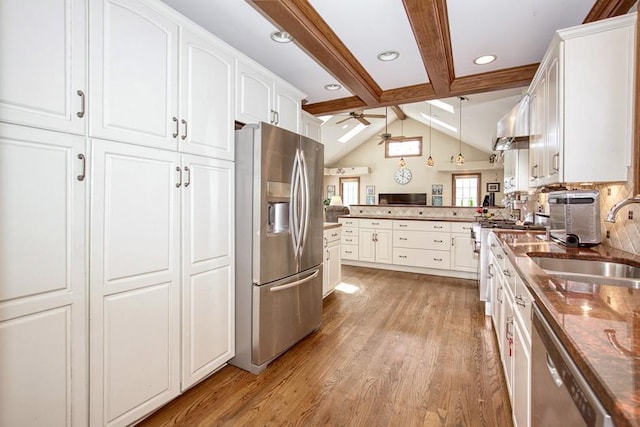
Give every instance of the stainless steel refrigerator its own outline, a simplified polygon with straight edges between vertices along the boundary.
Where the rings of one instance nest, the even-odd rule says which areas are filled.
[[[303,136],[265,123],[247,125],[236,132],[235,150],[236,154],[236,282],[236,356],[230,360],[231,364],[256,374],[264,370],[269,363],[304,337],[320,326],[322,313],[323,209],[322,198],[324,145]]]

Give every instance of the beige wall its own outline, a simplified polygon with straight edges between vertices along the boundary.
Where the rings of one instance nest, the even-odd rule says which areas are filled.
[[[407,167],[412,171],[412,180],[406,185],[397,184],[393,177],[394,173],[399,167],[399,158],[385,158],[385,144],[377,145],[378,140],[371,140],[365,142],[330,167],[344,167],[367,166],[371,169],[371,174],[360,176],[360,204],[365,204],[365,193],[367,185],[374,185],[376,196],[380,193],[427,193],[428,204],[431,204],[431,184],[443,184],[444,191],[443,198],[444,205],[451,205],[451,188],[452,172],[439,172],[438,168],[445,164],[449,165],[451,156],[457,156],[459,149],[459,141],[434,129],[432,133],[432,156],[437,164],[432,168],[427,168],[426,161],[429,155],[429,127],[409,118],[402,122],[398,120],[389,125],[389,131],[392,135],[423,136],[423,153],[421,157],[406,157]],[[498,165],[495,170],[481,171],[481,202],[486,192],[486,182],[498,182],[502,191],[503,172],[502,165]],[[489,158],[488,154],[462,143],[462,152],[466,161],[485,161]],[[338,192],[338,176],[325,176],[325,195],[327,185],[335,185]],[[496,204],[499,204],[504,196],[502,192],[496,194]]]

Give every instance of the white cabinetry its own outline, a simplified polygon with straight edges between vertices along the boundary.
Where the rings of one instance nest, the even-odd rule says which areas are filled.
[[[341,251],[340,245],[341,237],[341,226],[324,230],[324,238],[323,242],[324,246],[323,275],[323,296],[330,294],[341,281],[341,259],[340,261]]]
[[[530,86],[531,104],[530,178],[532,187],[557,183],[626,181],[632,143],[635,29],[636,14],[630,14],[571,28],[557,32]],[[613,84],[602,84],[603,80]]]
[[[92,144],[93,186],[91,229],[91,350],[91,420],[97,425],[130,423],[178,395],[181,390],[180,372],[181,330],[182,323],[182,389],[186,388],[222,365],[233,355],[233,238],[228,234],[232,228],[233,163],[120,143],[94,140]],[[222,210],[211,206],[226,206]]]
[[[63,425],[85,425],[87,418],[87,369],[86,244],[86,189],[85,139],[77,136],[0,123],[0,238],[3,248],[0,252],[0,397],[0,426]]]
[[[321,142],[321,129],[322,121],[309,113],[303,110],[301,118],[302,120],[302,125],[301,134],[302,134],[316,141]]]
[[[0,62],[2,66],[0,82],[0,120],[21,124],[79,134],[85,133],[86,60],[86,17],[86,0],[51,1],[47,0],[27,1],[3,1],[0,16],[0,26],[2,33],[0,40]]]
[[[181,151],[221,158],[232,159],[235,61],[232,55],[218,42],[200,29],[185,24],[181,26],[178,16],[160,3],[143,0],[92,0],[90,20],[91,119],[89,132],[91,136],[174,150],[180,147]],[[145,40],[136,44],[135,40]]]
[[[529,187],[529,149],[518,149],[516,150],[508,150],[504,151],[504,193],[506,194],[515,192],[528,191]]]
[[[442,269],[449,270],[451,265],[450,233],[451,225],[445,222],[423,221],[397,220],[393,221],[394,233],[393,252],[394,264],[427,268]]]
[[[383,219],[381,220],[359,219],[359,260],[363,261],[383,263],[392,263],[392,221]]]
[[[474,252],[474,241],[471,237],[472,223],[459,223],[451,223],[451,269],[459,271],[476,272],[478,271],[478,254]]]
[[[341,259],[352,260],[359,260],[359,220],[351,218],[338,218],[338,222],[342,224],[341,231]]]
[[[302,93],[290,86],[278,80],[266,71],[261,69],[256,65],[251,65],[239,60],[237,64],[236,93],[236,120],[246,123],[266,122],[296,132],[301,132],[301,99],[304,97]]]

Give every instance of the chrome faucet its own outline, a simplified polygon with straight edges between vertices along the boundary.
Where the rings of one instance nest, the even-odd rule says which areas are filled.
[[[640,194],[624,199],[615,204],[609,211],[606,216],[605,221],[612,223],[615,223],[616,219],[616,215],[621,208],[630,204],[636,203],[640,203]]]

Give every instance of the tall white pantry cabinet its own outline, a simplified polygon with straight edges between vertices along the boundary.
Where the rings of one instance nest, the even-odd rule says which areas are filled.
[[[224,365],[234,354],[234,146],[236,52],[156,0],[0,0],[0,208],[0,426],[130,425]]]

